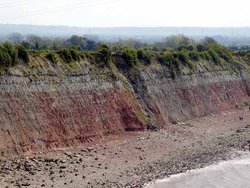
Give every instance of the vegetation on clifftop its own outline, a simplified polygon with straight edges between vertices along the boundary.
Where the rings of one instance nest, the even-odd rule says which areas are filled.
[[[39,44],[31,46],[27,44],[27,41],[22,41],[15,45],[10,42],[7,42],[0,44],[0,70],[8,70],[8,68],[16,65],[21,62],[29,63],[31,54],[45,54],[44,57],[53,64],[60,62],[67,64],[74,64],[74,62],[79,62],[85,60],[94,63],[100,63],[108,64],[108,63],[113,55],[117,55],[123,58],[128,68],[133,68],[143,63],[146,66],[156,61],[169,69],[170,73],[173,78],[182,73],[184,67],[191,71],[196,69],[198,61],[210,62],[211,66],[224,66],[233,67],[241,59],[249,61],[250,59],[250,51],[234,51],[219,44],[211,38],[206,38],[199,43],[196,43],[184,36],[178,37],[175,41],[173,37],[171,39],[173,48],[157,48],[158,44],[154,44],[157,46],[151,47],[145,46],[145,48],[140,48],[118,47],[110,44],[106,45],[102,44],[93,44],[91,50],[87,50],[86,45],[89,45],[83,37],[73,36],[67,40],[67,47],[63,47],[64,45],[55,48],[49,47],[42,47],[47,50],[40,50]]]

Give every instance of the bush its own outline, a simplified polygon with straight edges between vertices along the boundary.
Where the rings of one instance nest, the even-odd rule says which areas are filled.
[[[181,64],[178,58],[176,57],[178,56],[175,57],[176,54],[169,52],[167,52],[163,54],[158,57],[159,62],[165,65],[169,68],[171,75],[172,78],[174,79],[176,76],[177,72],[181,73]]]
[[[29,58],[26,48],[22,45],[20,44],[16,46],[16,48],[18,52],[18,58],[22,59],[24,62],[28,63],[29,62]]]
[[[64,49],[59,52],[59,53],[62,59],[67,63],[69,63],[73,61],[73,59],[71,53],[69,49]]]
[[[196,48],[192,45],[189,45],[185,48],[189,51],[194,51],[195,49]]]
[[[196,48],[192,45],[187,45],[189,46],[180,46],[176,49],[179,51],[185,50],[190,51],[194,51],[195,49]]]
[[[200,55],[199,56],[204,60],[211,61],[209,62],[213,61],[213,59],[208,52],[209,51],[203,51],[205,52],[200,52]]]
[[[1,45],[0,46],[0,65],[5,66],[3,67],[8,67],[12,65],[12,61],[11,57],[6,49]]]
[[[202,44],[198,44],[196,47],[197,51],[199,52],[203,52],[207,50],[207,47],[206,46]]]
[[[221,59],[222,57],[226,62],[233,63],[234,61],[234,59],[232,53],[229,49],[223,47],[220,52]]]
[[[18,62],[18,52],[16,48],[15,48],[11,42],[5,42],[4,44],[3,42],[3,47],[6,49],[12,60],[12,66],[16,65]]]
[[[106,62],[110,59],[111,55],[111,52],[108,46],[104,45],[102,45],[98,51],[98,55],[101,59],[102,61]]]
[[[131,48],[126,48],[124,51],[123,49],[122,56],[128,64],[133,66],[137,64],[138,59],[136,50],[135,50]]]
[[[145,62],[147,63],[145,64],[150,64],[151,60],[151,58],[149,52],[145,50],[141,49],[137,50],[137,55],[138,59],[143,60]]]
[[[221,60],[219,55],[211,48],[209,48],[208,52],[214,62],[218,64],[221,63]]]
[[[175,57],[174,57],[173,53],[167,52],[163,54],[158,57],[158,59],[160,62],[161,63],[166,65],[169,66],[175,61]]]
[[[46,55],[46,58],[50,60],[53,64],[56,64],[57,63],[57,59],[55,54],[51,52],[48,52],[50,53]]]
[[[189,60],[190,62],[189,57],[186,51],[184,50],[183,50],[178,53],[178,57],[181,62],[188,63]]]
[[[70,49],[70,53],[73,60],[79,62],[81,60],[81,56],[80,55],[76,49]]]
[[[217,44],[211,43],[209,46],[223,59],[227,62],[232,63],[234,62],[233,54],[231,50],[230,49],[223,46]]]
[[[198,52],[194,51],[190,51],[192,52],[188,52],[190,53],[188,54],[190,59],[194,61],[199,61],[200,57]]]

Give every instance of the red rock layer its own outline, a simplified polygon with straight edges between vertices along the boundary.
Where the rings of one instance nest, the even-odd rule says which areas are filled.
[[[7,153],[15,151],[17,153],[30,153],[40,151],[45,151],[58,148],[78,145],[85,142],[91,142],[95,139],[102,138],[108,135],[118,135],[128,131],[137,131],[145,129],[136,116],[136,111],[140,110],[131,97],[124,90],[120,89],[108,88],[109,89],[77,90],[71,91],[67,89],[62,91],[57,90],[53,91],[34,91],[24,90],[21,92],[16,91],[0,92],[1,101],[0,108],[1,119],[0,120],[0,140],[1,146],[0,151]]]

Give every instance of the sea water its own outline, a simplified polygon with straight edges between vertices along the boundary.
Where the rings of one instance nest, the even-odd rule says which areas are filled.
[[[169,176],[171,177],[161,180],[159,180],[144,187],[147,188],[250,188],[250,154],[242,158],[219,163],[220,164],[210,166],[202,169],[194,170],[185,173]]]

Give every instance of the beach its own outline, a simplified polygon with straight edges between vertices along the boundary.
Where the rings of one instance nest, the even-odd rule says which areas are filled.
[[[59,187],[63,188],[92,187],[143,187],[149,183],[157,180],[166,178],[174,174],[184,173],[193,169],[199,169],[222,161],[226,161],[242,155],[235,151],[249,151],[250,143],[250,114],[247,107],[236,109],[218,114],[211,114],[211,115],[171,125],[167,128],[156,132],[141,132],[137,134],[132,134],[122,137],[112,138],[112,141],[104,140],[98,143],[86,145],[76,148],[62,149],[45,153],[39,153],[27,156],[2,157],[0,163],[0,181],[1,187]],[[239,116],[243,116],[243,120],[239,120]]]

